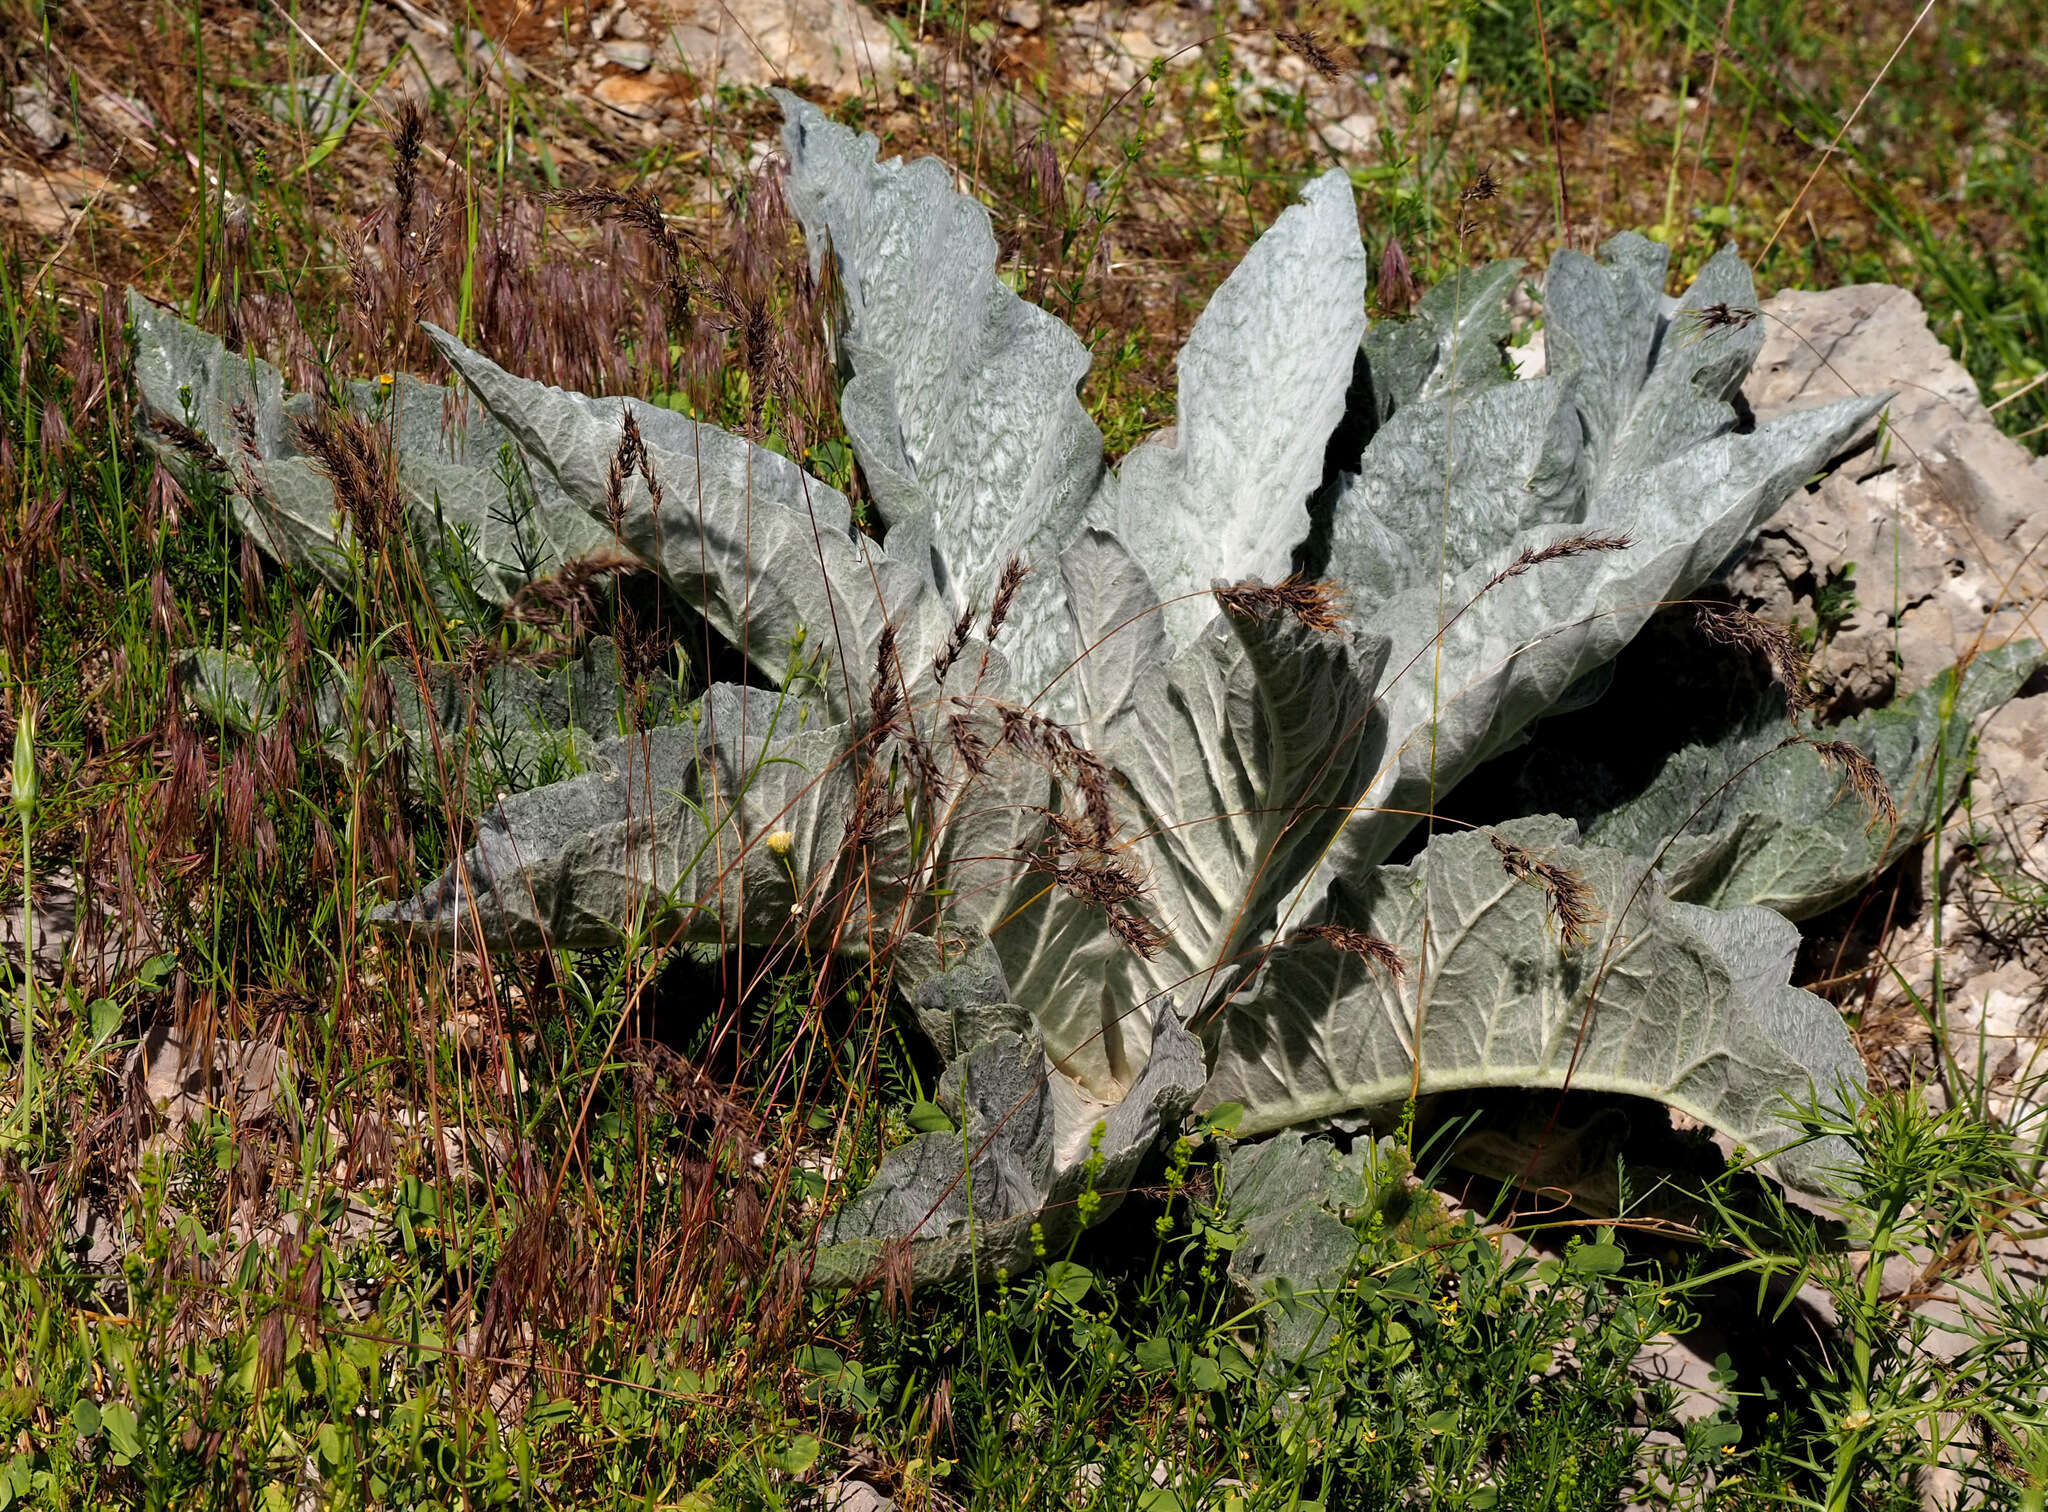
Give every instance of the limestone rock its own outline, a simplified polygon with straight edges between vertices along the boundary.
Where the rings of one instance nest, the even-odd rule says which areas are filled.
[[[167,1134],[173,1141],[180,1130],[216,1111],[226,1112],[241,1121],[252,1121],[279,1110],[297,1076],[292,1058],[278,1046],[264,1041],[218,1038],[207,1041],[174,1025],[160,1023],[145,1036],[127,1060],[127,1075],[139,1081],[142,1096],[157,1119],[160,1133],[143,1148],[161,1148]]]
[[[891,32],[861,0],[663,0],[647,8],[648,40],[654,47],[654,66],[675,69],[689,76],[700,94],[722,85],[753,87],[802,82],[840,97],[866,93],[895,81],[899,62]]]
[[[600,54],[606,62],[635,73],[643,72],[650,68],[654,55],[653,47],[645,41],[624,39],[606,41],[600,49]]]
[[[66,871],[37,879],[31,887],[29,917],[31,950],[36,977],[48,983],[62,979],[65,963],[78,926],[79,900],[74,878]],[[5,960],[10,974],[19,968],[24,917],[18,885],[0,897],[0,958]]]
[[[1972,380],[1928,328],[1920,302],[1903,289],[1861,284],[1825,292],[1786,291],[1764,304],[1767,341],[1744,392],[1758,419],[1857,393],[1895,392],[1883,424],[1819,487],[1793,497],[1726,579],[1729,587],[1768,617],[1813,619],[1832,583],[1837,615],[1815,661],[1840,711],[1846,713],[1914,690],[1976,646],[2027,633],[2026,616],[2048,587],[2048,562],[2030,552],[2048,532],[2048,471],[2020,445],[1998,431]]]
[[[30,83],[15,87],[11,93],[11,114],[14,122],[38,152],[47,155],[60,149],[69,138],[69,131],[48,91],[39,84]]]
[[[101,214],[110,211],[122,224],[134,226],[146,223],[149,215],[130,200],[127,188],[90,166],[73,169],[16,168],[0,165],[0,221],[12,221],[40,235],[64,234],[88,207],[98,207]]]
[[[827,1493],[826,1506],[833,1512],[893,1512],[897,1505],[894,1499],[883,1494],[868,1482],[856,1479],[850,1479],[839,1482]]]
[[[660,119],[676,96],[666,75],[642,73],[610,75],[599,81],[593,90],[595,99],[612,109],[637,120],[652,121]]]

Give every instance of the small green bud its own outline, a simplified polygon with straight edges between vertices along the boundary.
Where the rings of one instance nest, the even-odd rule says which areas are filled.
[[[37,714],[34,700],[24,696],[17,716],[12,771],[12,804],[17,814],[26,817],[34,810],[38,789],[34,754]]]

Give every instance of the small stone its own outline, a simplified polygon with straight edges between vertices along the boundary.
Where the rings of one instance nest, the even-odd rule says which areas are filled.
[[[894,1499],[884,1495],[870,1483],[855,1479],[850,1479],[841,1482],[827,1493],[826,1506],[830,1512],[893,1512],[897,1505]]]
[[[62,147],[68,139],[68,130],[54,106],[48,93],[39,84],[16,86],[12,93],[12,114],[40,152],[48,154]]]
[[[38,234],[53,235],[68,230],[76,213],[95,203],[103,211],[111,200],[114,212],[125,225],[143,224],[147,216],[120,196],[121,190],[104,175],[90,168],[27,171],[0,165],[0,221],[12,221]]]
[[[1363,110],[1351,114],[1332,124],[1327,131],[1332,146],[1341,151],[1357,152],[1369,149],[1377,139],[1380,124],[1377,115],[1371,111]]]
[[[112,130],[132,140],[146,141],[152,138],[157,128],[153,114],[145,104],[133,96],[112,92],[104,92],[94,96],[89,103],[93,113]]]
[[[621,7],[616,11],[610,33],[617,38],[631,41],[645,39],[648,34],[648,25],[632,10]]]
[[[664,113],[663,105],[668,93],[666,76],[650,74],[615,74],[600,80],[593,91],[594,97],[606,106],[637,120],[653,122]]]
[[[634,73],[646,72],[653,62],[653,48],[646,41],[630,40],[612,40],[604,43],[599,50],[605,61]]]
[[[278,1106],[280,1089],[296,1080],[294,1060],[278,1046],[265,1041],[217,1038],[203,1045],[172,1025],[160,1024],[150,1031],[128,1058],[126,1074],[140,1082],[144,1098],[166,1128],[173,1132],[205,1118],[210,1110],[229,1111],[244,1121],[261,1118]]]
[[[1662,1383],[1671,1387],[1673,1416],[1681,1425],[1697,1422],[1732,1404],[1725,1386],[1713,1379],[1717,1368],[1703,1353],[1698,1339],[1662,1334],[1653,1337],[1636,1356],[1632,1366],[1636,1375],[1647,1382]]]
[[[1006,24],[1028,32],[1037,32],[1044,21],[1041,7],[1032,0],[1010,0],[1002,8],[1001,15]]]

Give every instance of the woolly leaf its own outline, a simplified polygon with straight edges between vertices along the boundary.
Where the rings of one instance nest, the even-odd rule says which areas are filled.
[[[667,585],[778,684],[818,693],[838,718],[866,702],[874,656],[885,623],[904,633],[904,666],[915,669],[944,632],[940,614],[919,573],[853,530],[845,498],[786,459],[714,427],[637,400],[593,398],[514,376],[432,325],[426,327],[439,349],[472,390],[578,505],[600,519],[620,509],[618,543],[651,565]],[[663,505],[657,510],[647,478],[637,469],[615,487],[612,473],[628,412],[637,424]]]
[[[1398,1104],[1412,1095],[1481,1087],[1570,1088],[1655,1098],[1713,1126],[1759,1154],[1780,1150],[1798,1137],[1785,1100],[1848,1095],[1864,1087],[1864,1071],[1834,1007],[1786,982],[1800,941],[1796,929],[1777,915],[1754,907],[1717,911],[1673,901],[1646,861],[1580,843],[1569,821],[1536,817],[1500,827],[1499,836],[1583,882],[1599,915],[1581,946],[1563,948],[1544,886],[1511,874],[1487,832],[1439,836],[1412,865],[1385,867],[1333,890],[1321,921],[1388,941],[1408,963],[1402,977],[1312,936],[1281,943],[1215,1029],[1213,1069],[1201,1104],[1244,1103],[1240,1137]],[[1770,1168],[1790,1184],[1825,1192],[1842,1151],[1807,1145],[1775,1156]]]
[[[1110,671],[1087,682],[1091,697],[1114,700],[1088,729],[1116,776],[1117,847],[1146,883],[1144,909],[1166,924],[1168,935],[1152,960],[1140,960],[1105,935],[1094,908],[1042,884],[994,936],[1014,989],[1035,1014],[1050,1055],[1100,1095],[1131,1080],[1144,1059],[1144,1019],[1131,1008],[1155,996],[1188,989],[1196,1002],[1226,978],[1248,943],[1263,937],[1280,899],[1308,873],[1380,754],[1383,733],[1373,701],[1386,643],[1356,630],[1305,625],[1258,585],[1230,598],[1237,609],[1213,618],[1194,644],[1167,660],[1154,615],[1117,629],[1129,604],[1148,598],[1141,572],[1112,537],[1094,532],[1062,559],[1079,636],[1103,648]]]
[[[846,891],[847,831],[856,789],[844,728],[807,728],[805,707],[766,690],[717,685],[704,696],[700,720],[606,741],[593,752],[586,773],[533,791],[511,794],[481,818],[473,847],[421,895],[376,911],[375,921],[408,935],[448,943],[509,945],[514,948],[585,948],[615,943],[638,932],[658,940],[767,945],[861,930],[857,911],[882,904],[877,888]]]
[[[362,688],[323,677],[308,702],[312,728],[323,751],[345,760],[357,731],[374,746],[395,733],[408,752],[407,770],[424,795],[440,792],[442,766],[469,772],[474,794],[487,800],[495,793],[534,787],[582,770],[600,743],[634,730],[683,718],[688,704],[674,680],[656,674],[638,686],[624,674],[614,642],[600,636],[581,654],[546,672],[510,662],[474,670],[457,663],[429,662],[418,668],[397,660],[378,664],[391,693],[389,713],[364,722]],[[236,653],[207,648],[188,652],[179,663],[184,686],[202,715],[243,733],[258,734],[273,727],[286,709],[286,691],[264,666]]]
[[[1294,549],[1309,532],[1308,498],[1322,480],[1324,450],[1341,417],[1364,325],[1365,262],[1348,175],[1334,169],[1305,187],[1300,203],[1284,211],[1214,294],[1180,353],[1177,421],[1173,432],[1146,441],[1126,457],[1095,513],[1137,557],[1163,600],[1169,636],[1177,646],[1191,643],[1213,612],[1201,594],[1213,578],[1281,580],[1290,572]]]
[[[892,555],[926,572],[954,612],[989,608],[999,574],[1013,553],[1041,571],[1022,588],[1004,645],[1022,683],[1034,689],[1064,661],[1052,564],[1079,529],[1102,472],[1102,438],[1076,396],[1090,356],[1076,335],[1054,316],[1024,301],[996,276],[997,246],[985,207],[953,189],[952,174],[936,159],[878,162],[876,138],[846,130],[794,95],[775,91],[786,112],[782,139],[790,160],[787,195],[809,241],[814,275],[830,255],[844,303],[839,353],[848,373],[839,408],[871,491],[890,528]]]
[[[1119,1205],[1145,1153],[1187,1113],[1204,1077],[1201,1047],[1162,1003],[1151,1026],[1152,1055],[1129,1093],[1109,1105],[1082,1096],[1056,1071],[1034,1039],[1000,1030],[947,1066],[939,1102],[953,1117],[957,1130],[922,1134],[886,1154],[872,1183],[827,1222],[812,1279],[825,1284],[857,1283],[881,1274],[888,1245],[907,1243],[918,1280],[945,1281],[1002,1268],[1020,1272],[1034,1263],[1033,1226],[1046,1249],[1063,1248],[1084,1221],[1105,1216]]]
[[[1856,746],[1871,758],[1899,812],[1895,823],[1872,810],[1851,788],[1841,767],[1827,763],[1810,743],[1786,744],[1796,733],[1783,717],[1711,746],[1689,746],[1671,756],[1646,789],[1623,804],[1584,819],[1588,841],[1660,859],[1672,896],[1717,907],[1759,904],[1795,920],[1812,917],[1847,900],[1934,830],[1956,803],[1968,771],[1972,726],[2013,696],[2044,658],[2032,642],[1995,647],[1894,706],[1870,711],[1816,733],[1815,738]]]
[[[534,473],[506,430],[449,391],[402,375],[392,382],[352,382],[343,393],[347,408],[376,422],[390,451],[393,477],[415,538],[419,568],[444,600],[458,604],[465,589],[500,605],[523,585],[603,548],[607,537],[550,479]],[[187,427],[210,447],[229,485],[235,522],[279,562],[313,571],[336,586],[346,585],[351,529],[337,505],[333,484],[299,447],[292,422],[319,417],[310,395],[285,395],[277,369],[256,358],[230,355],[222,343],[130,292],[138,385],[158,452],[190,468],[207,466],[203,458],[175,444],[176,428]]]
[[[1883,396],[1795,412],[1744,434],[1727,399],[1757,349],[1754,325],[1714,324],[1703,314],[1745,296],[1748,274],[1730,254],[1716,259],[1670,317],[1660,314],[1662,250],[1626,235],[1608,244],[1608,264],[1561,253],[1545,314],[1557,354],[1551,380],[1504,385],[1399,413],[1365,449],[1359,477],[1341,491],[1333,510],[1331,575],[1374,588],[1373,622],[1393,637],[1386,711],[1397,756],[1367,789],[1310,895],[1338,874],[1360,875],[1387,855],[1412,824],[1479,762],[1521,740],[1530,722],[1578,695],[1638,632],[1658,604],[1689,595],[1879,408]],[[1503,578],[1521,553],[1548,549],[1564,554]],[[1426,498],[1436,504],[1438,525],[1425,531]],[[1382,483],[1381,448],[1398,486]],[[1563,423],[1567,396],[1578,425]]]

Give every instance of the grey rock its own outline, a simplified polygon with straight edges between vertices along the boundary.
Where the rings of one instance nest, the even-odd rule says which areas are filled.
[[[605,61],[634,73],[644,72],[650,68],[654,55],[653,47],[644,41],[626,39],[607,41],[601,46],[600,52]]]
[[[314,133],[326,133],[339,127],[346,119],[356,100],[356,94],[347,77],[337,72],[303,79],[265,91],[265,105],[272,115],[290,125],[301,126]]]
[[[1974,648],[2024,633],[2023,618],[2048,586],[2048,564],[2027,554],[2048,530],[2048,470],[1996,427],[1971,378],[1928,328],[1923,309],[1910,292],[1884,285],[1857,285],[1825,292],[1787,291],[1763,304],[1766,343],[1743,391],[1760,422],[1817,400],[1891,392],[1895,397],[1882,418],[1858,437],[1866,447],[1817,489],[1795,495],[1725,578],[1728,586],[1768,617],[1813,619],[1814,600],[1831,576],[1853,578],[1856,605],[1816,659],[1834,697],[1852,710],[1912,691]]]
[[[244,1122],[261,1118],[278,1108],[281,1098],[288,1102],[297,1071],[291,1056],[276,1044],[243,1039],[204,1039],[174,1024],[158,1024],[128,1056],[126,1075],[137,1079],[161,1132],[173,1134],[214,1111],[227,1112]]]
[[[890,31],[872,9],[858,0],[667,0],[650,18],[659,65],[684,71],[705,91],[718,84],[753,87],[803,80],[838,97],[859,94],[866,88],[894,83],[900,62]]]
[[[69,140],[69,131],[49,93],[39,83],[16,86],[11,93],[11,115],[40,153],[47,155],[60,149]]]
[[[30,890],[32,902],[28,912],[30,948],[36,976],[46,982],[60,981],[77,928],[80,904],[73,877],[66,870],[35,879]],[[20,968],[24,919],[23,900],[18,885],[0,894],[0,959],[5,959],[10,974]]]
[[[1680,1423],[1688,1425],[1710,1416],[1732,1404],[1726,1387],[1714,1379],[1717,1368],[1705,1352],[1719,1342],[1697,1333],[1682,1336],[1658,1335],[1637,1354],[1632,1369],[1647,1384],[1667,1384],[1673,1392],[1673,1414]]]
[[[830,1512],[893,1512],[897,1505],[894,1499],[883,1494],[870,1483],[855,1479],[840,1481],[827,1492],[825,1503]]]

